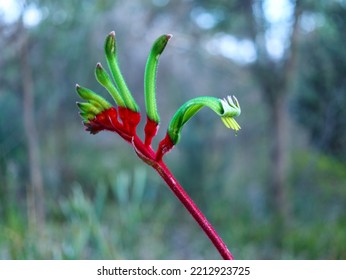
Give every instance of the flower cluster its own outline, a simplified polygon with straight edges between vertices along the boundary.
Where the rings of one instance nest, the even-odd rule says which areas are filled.
[[[135,146],[138,145],[145,149],[151,160],[158,161],[162,160],[163,155],[172,149],[179,141],[183,127],[198,111],[204,107],[208,107],[221,117],[222,122],[229,128],[237,131],[241,128],[234,118],[240,115],[241,110],[238,101],[235,96],[229,96],[224,99],[220,99],[208,96],[197,97],[188,101],[180,107],[174,115],[168,127],[166,136],[159,144],[157,152],[154,152],[151,147],[152,139],[156,136],[160,120],[157,108],[156,99],[155,85],[159,58],[166,46],[172,35],[168,34],[160,36],[154,43],[148,57],[145,70],[144,79],[144,88],[147,122],[144,129],[145,133],[145,139],[143,144],[136,133],[136,129],[141,117],[138,106],[129,90],[120,70],[117,58],[117,50],[116,46],[115,33],[111,32],[107,37],[105,43],[105,49],[106,58],[112,79],[100,63],[96,63],[95,74],[97,80],[108,92],[112,97],[117,106],[113,106],[107,101],[99,95],[87,88],[76,85],[76,90],[80,97],[87,102],[77,102],[83,122],[86,128],[90,133],[95,134],[102,130],[106,130],[118,133],[123,139],[133,145],[138,154],[139,148]]]
[[[157,108],[155,86],[159,58],[172,36],[168,34],[160,36],[154,43],[148,57],[144,75],[144,89],[146,113],[145,138],[143,142],[137,134],[136,129],[141,117],[138,106],[129,90],[118,65],[115,33],[111,32],[107,37],[105,43],[105,53],[108,66],[111,76],[104,69],[100,63],[96,64],[95,74],[97,81],[108,91],[116,104],[113,106],[106,100],[92,90],[76,85],[76,91],[85,102],[77,102],[84,125],[91,134],[95,134],[103,130],[114,132],[119,135],[132,146],[139,157],[146,163],[154,168],[201,227],[220,253],[224,259],[234,259],[232,255],[225,244],[203,214],[197,207],[178,182],[162,160],[163,156],[173,148],[179,141],[183,127],[202,107],[208,107],[214,111],[228,128],[238,131],[240,127],[234,118],[240,115],[241,110],[237,99],[233,95],[223,99],[207,96],[199,97],[189,100],[178,109],[169,124],[165,138],[160,142],[156,152],[151,148],[152,139],[156,136],[160,120]]]

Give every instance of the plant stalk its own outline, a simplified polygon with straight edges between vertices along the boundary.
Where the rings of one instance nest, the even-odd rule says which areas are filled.
[[[183,188],[176,179],[165,164],[161,160],[157,165],[153,166],[163,179],[170,188],[171,190],[185,207],[204,231],[216,248],[224,260],[233,260],[234,258],[230,251],[228,249],[226,245],[213,227],[206,218]]]
[[[169,169],[162,160],[156,160],[155,152],[152,150],[151,146],[147,146],[141,141],[136,134],[133,139],[132,144],[136,152],[140,158],[155,169],[167,184],[171,190],[197,222],[209,238],[216,248],[224,260],[234,260],[234,257],[228,249],[226,245],[213,227],[204,215],[176,179]]]

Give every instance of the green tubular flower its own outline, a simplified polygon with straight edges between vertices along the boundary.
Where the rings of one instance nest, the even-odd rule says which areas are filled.
[[[221,119],[227,128],[233,129],[233,130],[237,131],[241,129],[240,125],[235,121],[234,117],[236,117],[240,115],[241,111],[239,103],[236,97],[234,96],[228,96],[228,97],[221,100],[222,106],[224,111],[221,117]]]
[[[241,110],[238,101],[234,96],[229,96],[224,99],[217,99],[219,98],[204,96],[206,97],[199,97],[192,99],[188,101],[180,107],[173,117],[169,125],[168,130],[168,134],[170,138],[174,145],[178,143],[180,138],[180,134],[183,127],[185,123],[189,121],[200,109],[206,106],[211,109],[221,117],[221,119],[228,129],[229,127],[237,132],[240,128],[239,124],[233,119],[241,114]]]
[[[135,112],[139,112],[139,108],[127,86],[119,67],[117,60],[115,34],[113,30],[107,37],[105,43],[104,50],[105,48],[106,59],[113,78],[120,91],[120,94],[125,104],[125,107]]]
[[[95,117],[94,114],[82,112],[80,112],[80,116],[82,117],[83,121],[83,122],[87,123],[93,119]]]
[[[144,79],[144,84],[145,102],[147,115],[150,119],[158,124],[161,120],[157,111],[156,98],[156,88],[155,90],[156,82],[157,70],[159,58],[166,46],[172,35],[167,34],[159,37],[154,43],[148,57],[145,70]]]
[[[121,107],[125,107],[125,104],[123,99],[118,91],[112,82],[108,74],[104,69],[100,63],[97,63],[95,70],[95,75],[97,80],[110,94],[113,98],[117,105]]]
[[[84,113],[96,116],[98,114],[102,112],[99,108],[95,106],[90,103],[85,103],[77,102],[77,105],[81,111],[81,112],[85,112]]]
[[[99,106],[105,110],[111,107],[112,105],[107,101],[103,98],[91,90],[84,87],[79,86],[81,85],[76,84],[76,90],[80,97],[85,100],[90,101],[88,102],[92,101],[98,104],[99,104]]]

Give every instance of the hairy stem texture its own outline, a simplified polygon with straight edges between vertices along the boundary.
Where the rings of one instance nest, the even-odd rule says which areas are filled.
[[[219,252],[222,257],[226,260],[233,260],[234,258],[221,238],[212,226],[207,219],[199,209],[183,188],[175,178],[165,164],[162,162],[154,167],[166,183],[181,202],[193,217],[207,235]]]
[[[162,160],[155,160],[155,153],[150,146],[146,146],[136,135],[132,142],[134,148],[139,157],[154,168],[164,180],[171,190],[197,222],[209,238],[219,252],[222,257],[226,260],[233,260],[234,258],[230,251],[228,249],[226,245],[216,231],[183,188],[176,179]]]

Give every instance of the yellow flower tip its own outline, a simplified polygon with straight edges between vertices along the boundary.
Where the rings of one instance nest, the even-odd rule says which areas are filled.
[[[220,100],[223,111],[221,115],[221,119],[227,128],[233,129],[233,130],[237,131],[241,129],[240,125],[235,121],[234,117],[236,117],[240,115],[241,111],[239,103],[236,97],[234,95],[232,96],[228,96],[225,98]]]
[[[239,124],[237,123],[233,117],[231,117],[223,116],[225,117],[221,117],[222,122],[224,123],[227,128],[232,129],[236,131],[240,130],[241,128]]]

